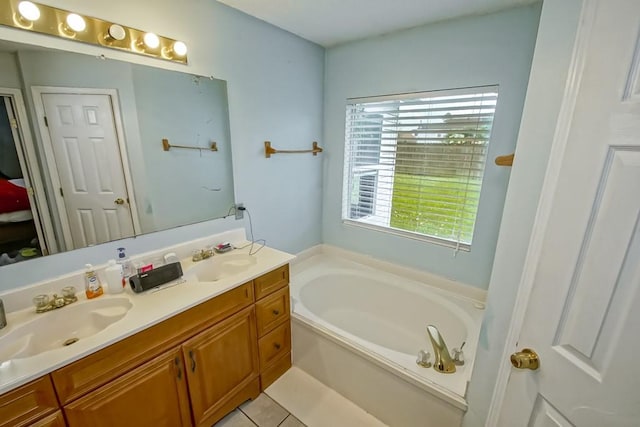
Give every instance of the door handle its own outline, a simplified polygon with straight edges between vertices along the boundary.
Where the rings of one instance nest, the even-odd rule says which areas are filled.
[[[174,361],[177,371],[177,376],[178,380],[181,380],[182,376],[182,370],[180,366],[180,360],[177,356]]]
[[[118,205],[123,205],[125,203],[124,199],[120,198],[118,198],[113,202]]]
[[[540,362],[538,355],[531,349],[526,348],[521,351],[511,354],[510,360],[513,366],[518,369],[525,369],[536,370],[539,368]]]
[[[191,361],[191,371],[194,372],[195,372],[196,367],[196,363],[194,353],[192,349],[191,351],[190,349],[189,354]]]

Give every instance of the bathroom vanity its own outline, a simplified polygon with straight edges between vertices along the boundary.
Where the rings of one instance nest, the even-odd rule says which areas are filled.
[[[218,283],[197,282],[187,267],[185,275],[187,282],[151,295],[130,295],[134,305],[130,313],[112,329],[108,345],[47,372],[36,379],[0,395],[0,426],[105,426],[124,425],[147,426],[210,426],[243,402],[256,397],[291,366],[291,336],[289,290],[289,255],[267,248],[259,254],[268,262],[258,262],[246,271],[247,279],[240,273],[220,279]],[[136,322],[135,306],[157,305],[157,301],[146,301],[159,297],[166,299],[184,298],[182,302],[171,301],[188,307],[120,339],[114,338],[120,323]],[[215,295],[209,298],[202,297],[208,285]],[[69,352],[76,345],[48,352]],[[101,333],[108,335],[109,327]]]

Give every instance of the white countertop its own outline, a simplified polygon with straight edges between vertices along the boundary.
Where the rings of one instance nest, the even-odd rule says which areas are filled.
[[[257,261],[241,273],[220,279],[214,282],[199,282],[189,267],[208,262],[193,263],[190,259],[182,262],[184,283],[136,294],[128,286],[125,292],[113,295],[106,294],[98,298],[127,298],[132,302],[132,307],[124,318],[92,336],[80,340],[72,345],[49,351],[30,357],[6,361],[0,364],[0,394],[4,393],[108,346],[225,292],[293,260],[295,256],[264,246],[255,256]],[[0,331],[0,337],[10,332],[14,327],[31,318],[45,316],[51,313],[36,314],[33,307],[7,314],[8,326]],[[249,248],[237,249],[225,254],[217,254],[213,258],[242,253],[247,255]],[[79,299],[84,300],[84,292],[81,292]],[[64,307],[54,312],[65,311]]]

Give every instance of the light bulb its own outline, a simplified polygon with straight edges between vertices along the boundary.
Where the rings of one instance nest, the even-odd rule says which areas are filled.
[[[124,28],[120,25],[116,24],[113,24],[109,26],[108,31],[108,38],[112,39],[113,40],[120,41],[124,40],[126,36],[126,32]]]
[[[157,35],[153,33],[146,33],[143,39],[146,46],[152,49],[154,49],[158,47],[160,43],[160,41]]]
[[[173,45],[173,52],[178,56],[182,57],[186,55],[187,53],[187,47],[185,43],[180,41],[176,41]]]
[[[72,30],[76,32],[83,32],[86,28],[86,23],[83,17],[74,13],[72,13],[67,16],[66,21],[67,26]]]
[[[40,11],[37,5],[29,1],[21,1],[18,6],[18,10],[21,16],[25,19],[29,21],[37,21],[40,17]]]

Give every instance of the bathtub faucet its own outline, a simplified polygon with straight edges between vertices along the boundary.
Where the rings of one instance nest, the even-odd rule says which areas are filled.
[[[442,336],[437,328],[433,325],[428,325],[427,330],[434,352],[435,360],[433,364],[433,368],[440,373],[452,373],[456,372],[456,367]]]

